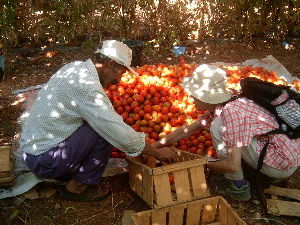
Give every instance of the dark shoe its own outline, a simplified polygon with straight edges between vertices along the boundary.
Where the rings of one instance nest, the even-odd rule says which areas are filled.
[[[251,197],[250,189],[250,185],[248,181],[247,184],[242,186],[241,188],[237,188],[234,184],[233,181],[226,179],[222,177],[212,177],[210,182],[211,186],[215,189],[217,193],[224,195],[226,195],[236,200],[243,201],[248,201]]]
[[[107,198],[112,192],[111,186],[107,183],[103,183],[103,184],[89,186],[85,192],[81,194],[77,194],[69,192],[65,187],[64,185],[64,187],[60,189],[60,193],[63,197],[74,200],[80,201],[93,202],[100,201]],[[97,190],[99,188],[101,188],[101,192],[100,196],[96,197],[90,197],[90,192]]]

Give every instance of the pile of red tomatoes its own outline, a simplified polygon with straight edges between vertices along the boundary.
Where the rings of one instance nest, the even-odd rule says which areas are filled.
[[[180,58],[180,62],[176,65],[167,66],[162,63],[155,65],[146,65],[136,68],[136,72],[140,75],[136,78],[133,74],[126,72],[122,77],[121,82],[115,85],[110,85],[106,90],[107,95],[111,101],[117,113],[123,117],[124,122],[137,131],[146,133],[147,141],[151,143],[155,142],[161,138],[179,127],[193,122],[199,118],[205,111],[197,111],[187,92],[185,92],[181,86],[182,79],[187,76],[191,76],[198,64],[187,64],[183,58]],[[273,71],[268,71],[262,68],[253,68],[249,66],[242,68],[236,66],[228,67],[221,67],[226,71],[228,79],[227,87],[231,90],[239,90],[239,81],[245,77],[253,76],[276,83],[283,83],[284,81],[277,76]],[[200,155],[207,154],[217,158],[216,152],[212,144],[211,136],[208,130],[204,129],[198,131],[189,137],[181,140],[171,146],[185,151]],[[115,148],[114,149],[111,157],[125,157],[125,154]],[[295,80],[293,85],[297,84],[300,86]]]

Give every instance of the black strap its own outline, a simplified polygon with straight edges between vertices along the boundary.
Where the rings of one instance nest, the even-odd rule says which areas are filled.
[[[256,171],[256,174],[260,174],[259,173],[262,167],[264,158],[266,153],[269,142],[269,137],[261,152],[259,156],[258,163]]]
[[[259,173],[262,167],[264,158],[266,153],[269,142],[269,137],[267,141],[267,142],[264,146],[259,156],[258,163],[256,171],[256,175],[255,180],[256,191],[262,205],[264,213],[265,213],[267,217],[268,215],[267,203],[266,198],[264,192],[264,191],[259,183]]]

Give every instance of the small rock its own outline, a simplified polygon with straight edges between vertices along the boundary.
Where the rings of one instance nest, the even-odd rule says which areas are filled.
[[[134,225],[133,221],[131,217],[135,212],[136,211],[130,210],[126,210],[123,215],[122,220],[122,225]]]

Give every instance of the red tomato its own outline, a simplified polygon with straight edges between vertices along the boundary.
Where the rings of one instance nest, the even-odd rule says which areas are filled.
[[[163,114],[167,114],[169,112],[169,108],[164,106],[164,107],[161,108],[161,113]]]
[[[204,136],[206,141],[212,141],[212,137],[210,133],[206,133]]]
[[[126,120],[126,124],[131,125],[133,125],[135,122],[133,118],[132,117],[128,117]]]
[[[140,110],[138,113],[140,117],[143,117],[145,115],[145,111],[144,110]]]
[[[169,119],[168,115],[164,114],[163,114],[161,118],[161,119],[163,122],[167,122]]]
[[[178,143],[180,146],[183,145],[185,145],[185,140],[180,140]]]
[[[143,103],[145,99],[144,96],[140,95],[137,95],[136,97],[136,101],[140,103]]]
[[[110,157],[113,158],[119,158],[120,156],[119,152],[111,152],[111,153]]]
[[[148,105],[147,104],[144,108],[145,113],[151,113],[152,111],[152,106]]]
[[[157,124],[153,126],[153,131],[158,133],[162,130],[161,129],[160,125]]]
[[[115,147],[113,147],[112,152],[119,152],[119,149]]]
[[[195,154],[196,154],[196,153],[198,149],[195,147],[193,147],[189,149],[189,152]]]
[[[197,145],[197,149],[200,150],[204,151],[206,147],[205,147],[204,143],[200,143]]]
[[[132,113],[130,117],[132,117],[135,121],[140,120],[140,118],[139,114],[133,113],[133,115]]]
[[[117,100],[116,100],[113,102],[113,106],[116,108],[120,107],[121,105],[122,107],[121,101]]]
[[[155,92],[154,97],[158,97],[160,99],[161,98],[161,94],[160,93],[156,93]]]
[[[208,147],[206,150],[206,154],[213,157],[215,156],[216,152],[215,148],[212,146]]]
[[[153,105],[157,105],[161,102],[160,101],[159,97],[153,97],[151,101]]]
[[[142,90],[140,93],[140,95],[144,97],[144,99],[147,95],[148,94],[146,90]]]
[[[133,95],[134,94],[134,90],[130,88],[128,88],[127,87],[126,92],[128,95]]]
[[[177,119],[179,124],[181,124],[185,123],[186,117],[185,115],[179,115]]]
[[[162,116],[157,116],[159,117],[155,118],[155,122],[156,124],[160,124],[162,120]]]
[[[156,93],[157,91],[155,87],[150,87],[149,92],[151,95],[157,94]]]
[[[167,102],[167,98],[165,97],[161,97],[160,100],[161,103],[166,103]]]
[[[148,126],[153,128],[155,126],[155,122],[152,120],[148,120]]]
[[[117,91],[122,94],[125,94],[126,93],[124,87],[120,85],[117,87]]]
[[[137,107],[135,108],[134,108],[133,112],[137,114],[138,114],[141,109],[141,107]]]
[[[174,118],[171,118],[170,122],[172,126],[172,127],[176,127],[178,124],[177,118],[173,117]]]
[[[140,132],[140,127],[141,126],[134,124],[130,126],[134,129],[134,130],[138,132],[139,130]]]
[[[126,121],[128,119],[129,115],[129,113],[127,112],[123,112],[121,115],[123,119],[123,121]]]
[[[179,149],[183,151],[188,151],[188,147],[186,145],[182,145],[178,147],[180,148]]]
[[[193,143],[192,145],[192,141],[188,140],[184,143],[189,147],[192,147]]]
[[[147,132],[147,127],[145,126],[140,126],[140,132],[148,133]]]
[[[213,142],[211,141],[205,141],[204,144],[207,148],[208,147],[213,146]]]
[[[164,89],[160,91],[161,96],[164,97],[165,97],[169,94],[167,90]]]
[[[152,107],[153,111],[160,112],[161,110],[161,106],[159,105],[153,105]]]
[[[134,109],[139,106],[139,103],[137,101],[133,101],[131,104],[131,109]]]
[[[170,185],[174,184],[174,176],[169,176],[169,181]]]
[[[201,135],[197,137],[197,139],[200,143],[204,143],[206,140],[204,136],[202,135]]]
[[[124,108],[126,112],[130,113],[132,109],[131,108],[129,105],[126,105]]]
[[[204,156],[204,151],[200,149],[198,149],[196,153],[196,155],[203,156]]]
[[[173,106],[170,106],[169,110],[171,113],[175,113],[179,111],[179,108],[177,106],[171,105]]]
[[[117,89],[117,86],[113,84],[109,86],[108,89],[112,91],[113,91]]]
[[[195,140],[192,140],[193,147],[194,146],[198,146],[199,142],[196,138]]]
[[[126,99],[122,99],[121,101],[121,105],[124,106],[128,105],[128,103]]]
[[[146,126],[148,123],[148,121],[144,119],[142,120],[141,121],[141,126]]]
[[[122,158],[126,158],[126,153],[125,153],[121,151],[120,153],[119,151],[119,157]]]
[[[159,137],[158,133],[153,131],[153,132],[150,133],[149,137],[152,139],[156,140],[156,142],[159,138]]]
[[[121,106],[117,108],[117,112],[118,114],[122,114],[125,110],[123,106],[122,108]]]
[[[152,119],[152,115],[150,113],[146,113],[144,116],[144,119],[147,120],[147,121]]]

